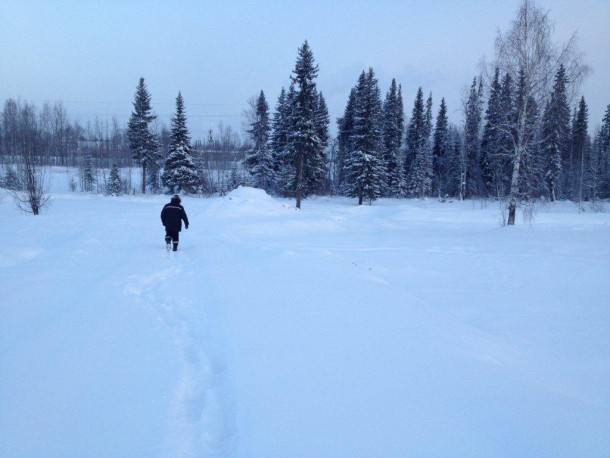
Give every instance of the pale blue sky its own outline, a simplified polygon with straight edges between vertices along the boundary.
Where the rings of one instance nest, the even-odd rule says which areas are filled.
[[[374,67],[384,96],[393,77],[402,85],[407,117],[418,87],[422,86],[426,95],[432,91],[435,115],[442,96],[446,98],[452,122],[461,123],[461,95],[477,73],[482,57],[493,58],[493,43],[498,29],[507,30],[521,0],[442,0],[295,1],[285,0],[241,1],[43,0],[0,0],[0,100],[20,97],[41,106],[44,101],[63,100],[70,116],[84,123],[97,115],[104,119],[116,115],[120,122],[127,122],[139,76],[145,77],[154,110],[167,125],[174,109],[177,92],[182,90],[192,137],[201,138],[220,121],[240,129],[242,113],[249,99],[263,89],[273,109],[282,86],[288,86],[298,49],[307,38],[319,66],[318,88],[325,94],[333,121],[342,114],[350,89],[354,86],[361,70]],[[537,6],[548,10],[556,28],[555,38],[561,42],[577,30],[580,46],[594,70],[582,90],[589,105],[591,126],[599,123],[610,100],[610,0],[537,0]]]

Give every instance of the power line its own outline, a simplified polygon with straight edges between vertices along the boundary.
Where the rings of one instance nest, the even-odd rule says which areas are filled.
[[[107,101],[85,100],[65,100],[59,99],[54,102],[69,103],[80,103],[103,104],[131,105],[134,102],[130,101],[129,102],[121,101]],[[237,103],[187,103],[185,104],[187,107],[206,106],[245,106],[245,104]],[[48,99],[27,99],[19,98],[17,99],[26,102],[31,102],[44,103],[51,101]],[[152,105],[175,105],[175,102],[156,102]],[[6,97],[1,97],[5,100],[11,99],[15,99],[15,97],[8,97],[4,96]]]
[[[187,114],[187,118],[203,118],[230,117],[242,117],[242,114],[201,114],[199,115]],[[128,117],[132,114],[107,113],[68,113],[69,116],[109,116]],[[162,117],[169,117],[174,116],[174,112],[170,114],[158,114],[155,116]]]
[[[227,107],[244,106],[243,104],[227,103],[195,103],[187,105],[187,118],[239,118],[243,116],[241,113],[230,113],[222,114],[218,113],[208,114],[200,114],[188,113],[188,107]],[[103,117],[129,117],[132,113],[95,113],[91,112],[79,113],[73,113],[69,112],[68,115],[72,117],[92,117],[96,116]],[[105,101],[67,100],[69,101],[59,100],[55,102],[70,104],[113,104],[128,105],[132,102],[127,103],[123,102]],[[28,103],[46,103],[50,100],[32,99],[23,99],[19,98],[18,100]],[[174,115],[174,113],[163,113],[156,115],[163,118],[168,118]],[[172,103],[164,102],[154,104],[163,106],[168,105],[175,105]],[[5,101],[14,97],[5,97]]]

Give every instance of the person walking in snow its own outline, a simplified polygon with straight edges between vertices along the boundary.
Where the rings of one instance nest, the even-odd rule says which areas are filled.
[[[181,203],[181,198],[177,195],[172,196],[170,203],[166,204],[161,211],[161,220],[166,230],[165,240],[168,252],[173,241],[173,251],[177,251],[179,240],[179,233],[182,228],[182,221],[184,221],[186,230],[189,226],[189,223],[187,215]]]

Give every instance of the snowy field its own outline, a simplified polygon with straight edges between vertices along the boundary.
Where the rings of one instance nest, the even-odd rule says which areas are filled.
[[[38,217],[19,213],[8,196],[0,192],[0,230],[5,240],[0,246],[0,457],[610,457],[610,212],[578,214],[576,205],[565,202],[538,208],[530,225],[519,218],[517,227],[502,227],[497,203],[378,200],[373,206],[357,206],[354,199],[320,198],[306,199],[298,212],[293,201],[272,198],[257,189],[241,188],[224,198],[183,198],[192,226],[181,234],[180,251],[166,254],[159,214],[166,196],[127,196],[116,198],[63,191],[54,195],[51,207]]]

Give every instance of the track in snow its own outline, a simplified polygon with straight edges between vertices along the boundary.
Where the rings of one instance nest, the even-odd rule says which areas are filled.
[[[192,282],[197,280],[193,271],[181,266],[189,254],[178,252],[167,255],[170,266],[151,275],[137,275],[129,277],[125,290],[136,296],[141,303],[153,310],[161,322],[170,329],[176,346],[182,359],[182,366],[172,398],[170,415],[163,456],[230,456],[234,453],[236,438],[230,386],[225,363],[222,357],[222,346],[214,335],[210,321],[211,312],[206,307],[206,298],[197,296],[198,288],[192,288]]]

